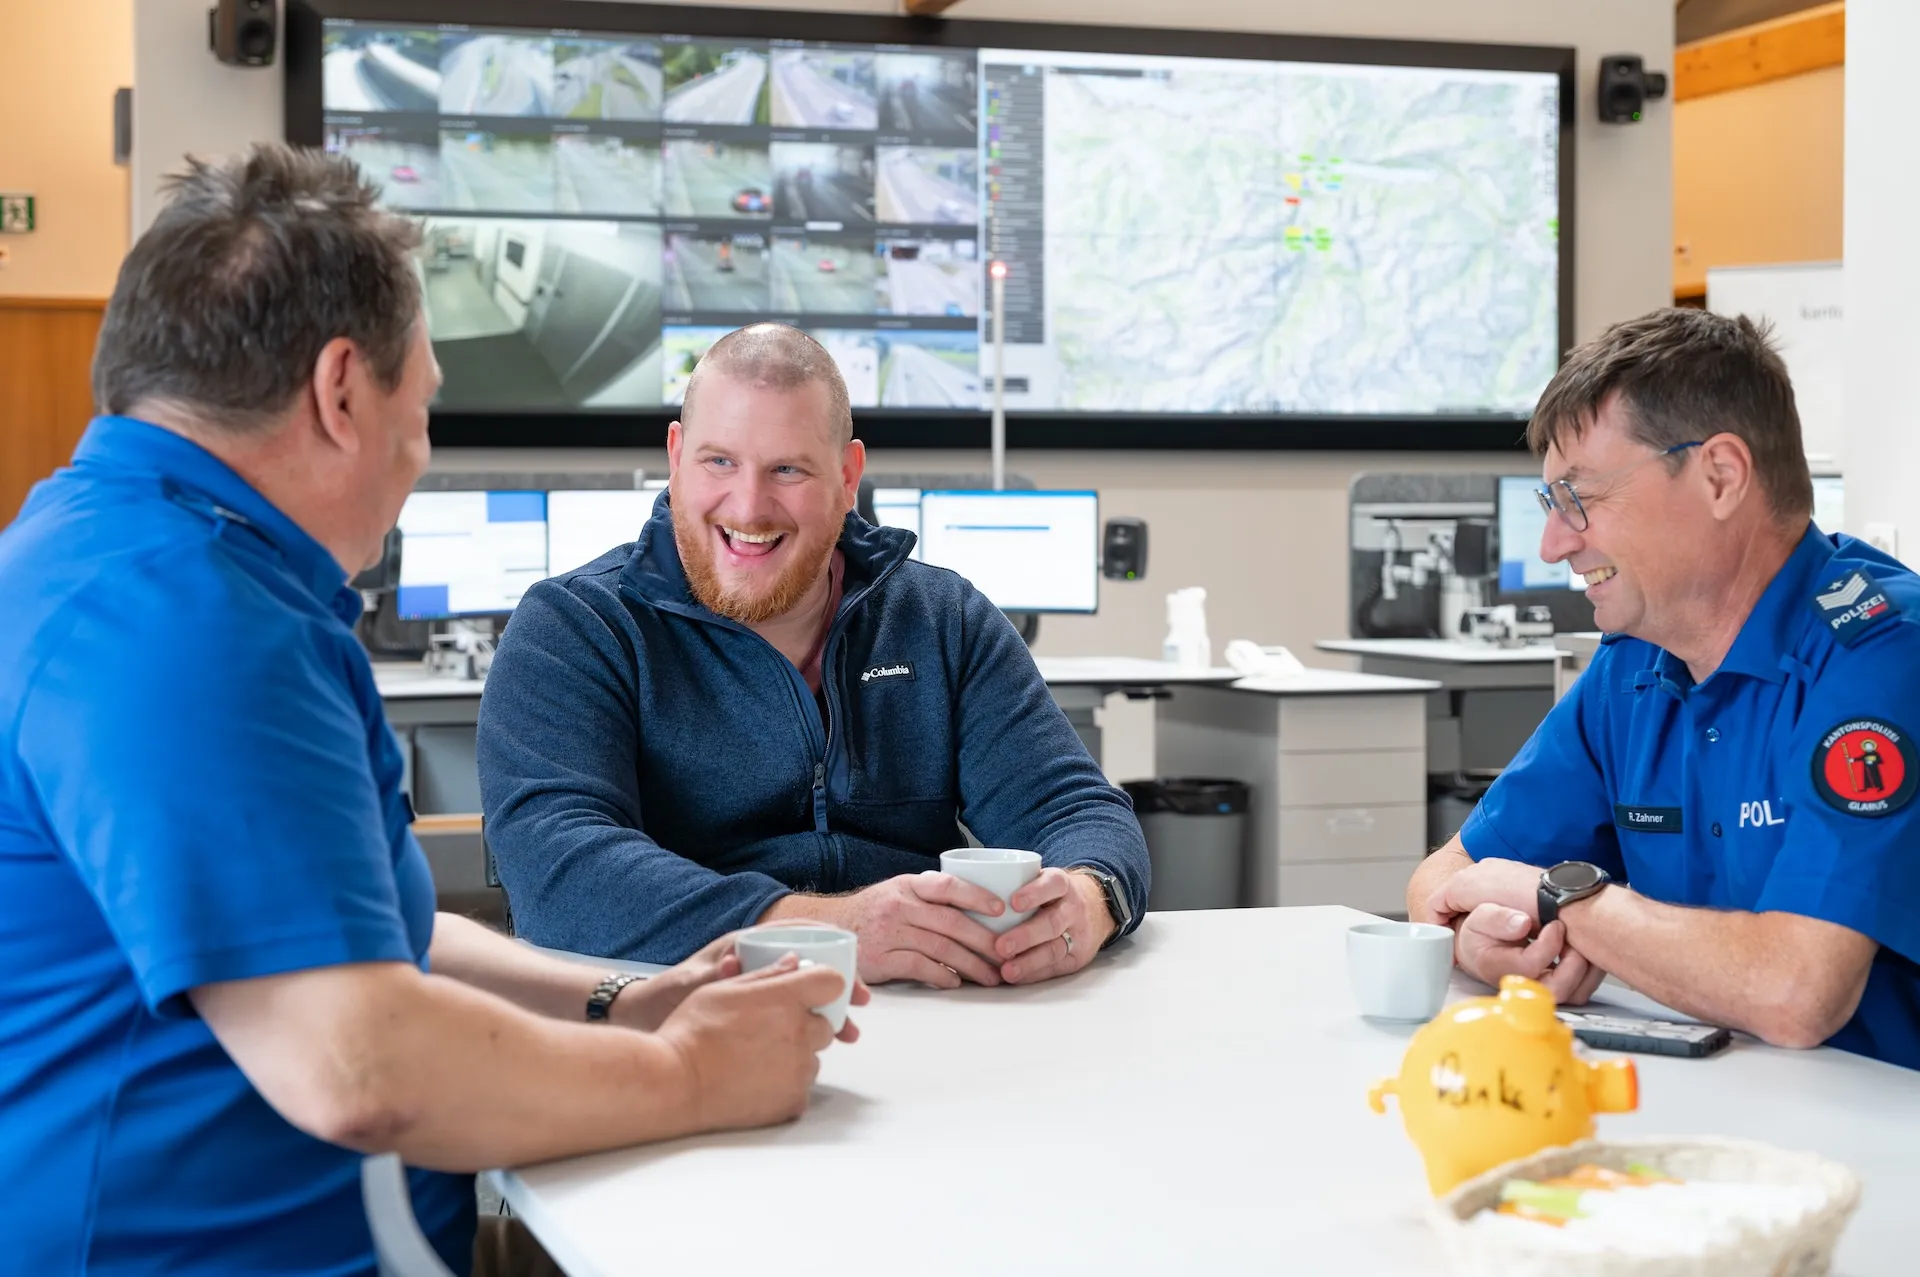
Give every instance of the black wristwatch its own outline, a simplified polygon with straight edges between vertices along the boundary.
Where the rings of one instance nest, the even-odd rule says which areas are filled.
[[[1542,874],[1538,888],[1537,903],[1540,927],[1544,927],[1556,919],[1563,906],[1596,894],[1612,882],[1610,875],[1602,868],[1587,862],[1565,861],[1551,867]]]
[[[1125,933],[1133,918],[1132,911],[1123,888],[1115,876],[1093,865],[1079,865],[1072,868],[1071,872],[1084,874],[1096,880],[1101,886],[1110,915],[1115,925],[1103,948],[1113,943]]]
[[[612,1003],[622,990],[629,985],[647,979],[645,975],[626,973],[611,973],[597,985],[588,998],[586,1006],[586,1021],[591,1022],[601,1022],[608,1018]]]

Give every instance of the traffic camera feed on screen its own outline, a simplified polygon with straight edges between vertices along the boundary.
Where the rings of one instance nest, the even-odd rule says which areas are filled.
[[[658,410],[677,404],[693,364],[718,335],[749,321],[776,319],[811,331],[838,359],[857,408],[977,414],[992,399],[996,374],[985,276],[991,260],[1007,264],[1005,404],[1041,413],[1525,417],[1558,363],[1560,78],[1552,73],[996,49],[935,49],[645,34],[403,26],[328,18],[320,66],[326,146],[355,158],[391,206],[423,219],[420,271],[447,411]]]

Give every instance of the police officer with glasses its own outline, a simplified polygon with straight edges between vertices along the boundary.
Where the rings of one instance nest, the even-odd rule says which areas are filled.
[[[1544,464],[1542,557],[1583,575],[1604,641],[1590,666],[1498,779],[1457,836],[1415,871],[1406,894],[1411,918],[1454,926],[1459,967],[1488,983],[1513,972],[1544,980],[1563,1002],[1583,1003],[1608,973],[1676,1010],[1794,1048],[1825,1044],[1920,1069],[1920,744],[1920,581],[1900,563],[1859,540],[1811,525],[1812,489],[1789,375],[1764,330],[1748,319],[1666,309],[1619,325],[1573,351],[1540,398],[1527,439]]]

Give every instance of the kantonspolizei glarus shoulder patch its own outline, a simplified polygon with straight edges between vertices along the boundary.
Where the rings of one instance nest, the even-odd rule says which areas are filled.
[[[1811,762],[1814,787],[1834,809],[1864,817],[1884,817],[1906,806],[1913,798],[1920,774],[1908,752],[1910,747],[1906,732],[1881,719],[1859,718],[1839,723],[1821,737]]]
[[[1872,575],[1864,569],[1854,569],[1825,586],[1815,595],[1814,604],[1837,641],[1844,646],[1850,646],[1875,626],[1898,614],[1899,610]]]

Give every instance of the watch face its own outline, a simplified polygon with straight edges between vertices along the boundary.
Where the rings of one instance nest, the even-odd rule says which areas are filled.
[[[1604,882],[1604,875],[1598,867],[1586,862],[1562,862],[1547,871],[1546,878],[1549,885],[1558,891],[1577,892],[1588,890]]]

